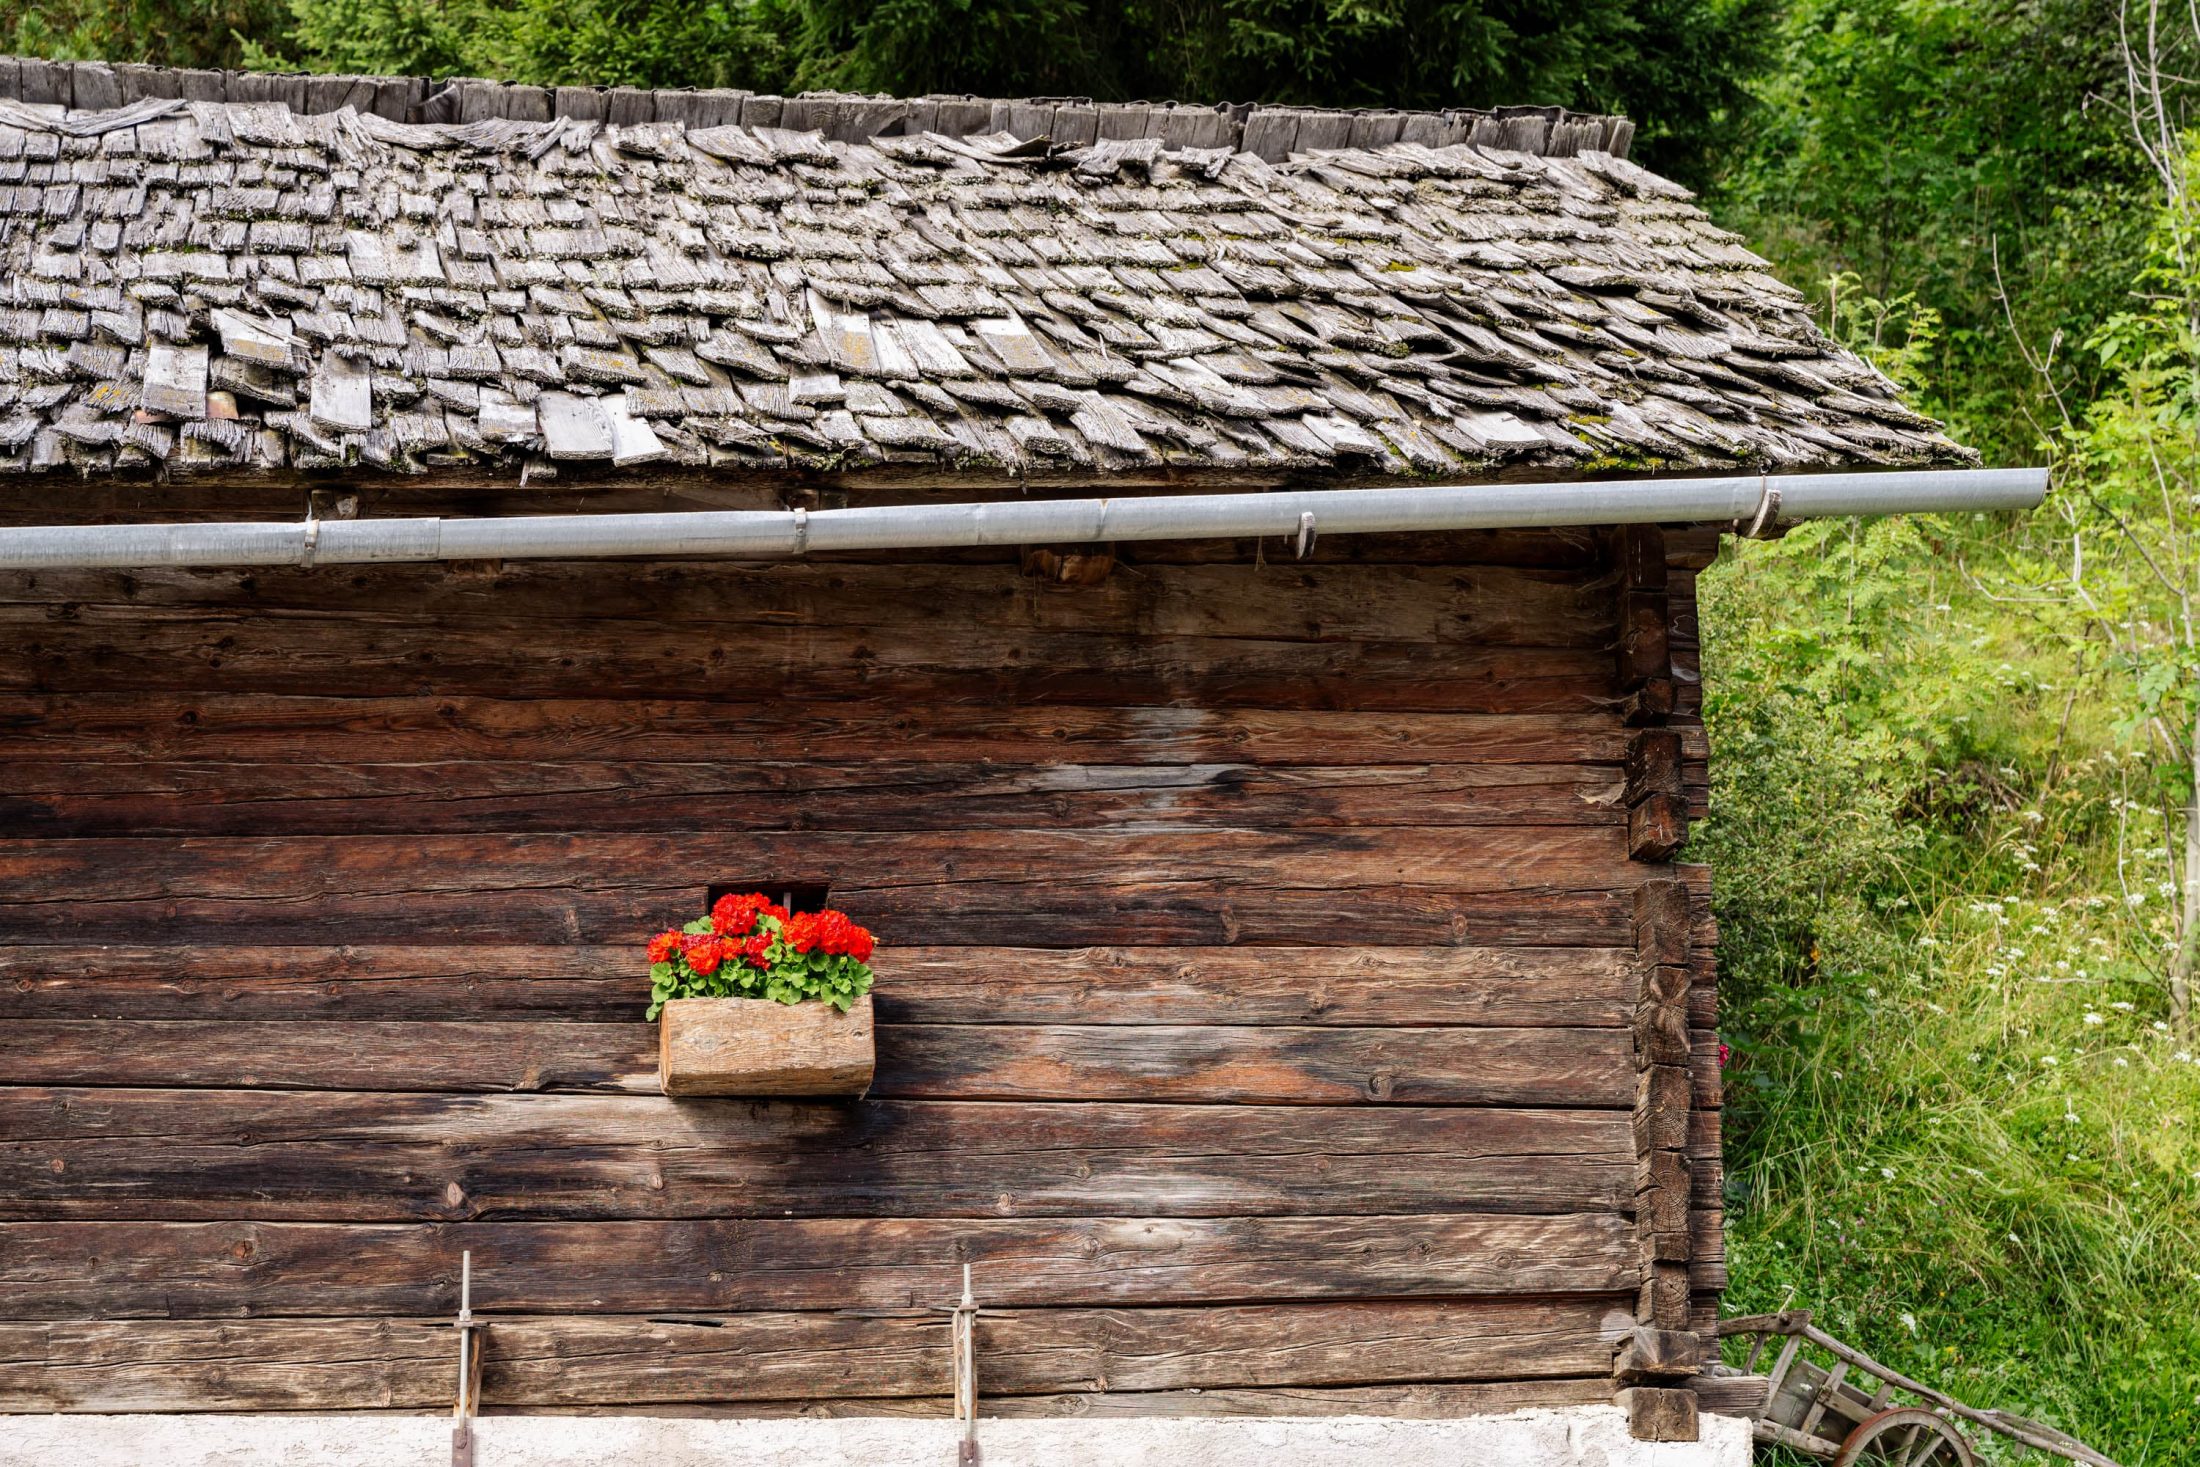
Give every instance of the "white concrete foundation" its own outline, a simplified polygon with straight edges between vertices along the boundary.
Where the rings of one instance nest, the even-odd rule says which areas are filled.
[[[1452,1420],[1357,1418],[1066,1419],[981,1421],[979,1435],[982,1467],[1748,1467],[1752,1445],[1747,1421],[1705,1414],[1697,1444],[1650,1444],[1630,1439],[1622,1412],[1611,1406],[1582,1406]],[[953,1467],[957,1432],[951,1421],[873,1418],[767,1420],[512,1416],[477,1421],[476,1467]],[[442,1467],[450,1461],[451,1418],[388,1416],[0,1416],[0,1467]]]

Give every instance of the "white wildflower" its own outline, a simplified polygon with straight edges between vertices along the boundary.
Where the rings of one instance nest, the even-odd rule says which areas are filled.
[[[2087,1011],[2083,1016],[2083,1023],[2089,1026],[2098,1026],[2105,1023],[2104,1016],[2095,1011]]]

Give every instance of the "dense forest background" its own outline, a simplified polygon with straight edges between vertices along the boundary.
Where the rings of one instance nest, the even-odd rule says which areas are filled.
[[[2200,136],[2194,133],[2200,9],[2148,0],[28,0],[0,0],[0,43],[20,53],[209,65],[502,76],[518,80],[1433,106],[1541,102],[1629,113],[1642,127],[1636,156],[1687,183],[1817,302],[1825,330],[1862,350],[1993,463],[2053,463],[2056,492],[2034,516],[1820,524],[1730,553],[1707,581],[1705,620],[1716,787],[1714,816],[1694,842],[1720,872],[1736,1311],[1812,1304],[1831,1327],[1919,1378],[2074,1429],[2131,1466],[2200,1463],[2200,1075],[2190,990],[2200,958],[2200,647]]]

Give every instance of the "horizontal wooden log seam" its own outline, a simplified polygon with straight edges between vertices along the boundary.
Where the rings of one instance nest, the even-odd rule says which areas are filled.
[[[1513,1412],[1525,1409],[1611,1403],[1609,1379],[1554,1377],[1492,1382],[1341,1387],[1215,1388],[1174,1391],[1091,1391],[986,1397],[982,1411],[986,1419],[1378,1416],[1402,1419],[1448,1419]],[[528,1405],[529,1415],[718,1418],[948,1418],[952,1410],[951,1398],[921,1397],[845,1397],[718,1403],[657,1403],[599,1406]]]

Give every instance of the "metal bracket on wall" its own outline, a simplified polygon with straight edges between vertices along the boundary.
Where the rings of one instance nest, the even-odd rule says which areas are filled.
[[[972,1292],[970,1264],[965,1263],[963,1269],[963,1289],[961,1299],[951,1312],[951,1320],[954,1360],[954,1413],[962,1430],[957,1449],[957,1467],[975,1467],[979,1460],[976,1427],[975,1327],[979,1311]]]
[[[474,1467],[474,1440],[472,1422],[479,1403],[481,1376],[481,1361],[477,1325],[470,1310],[470,1249],[462,1252],[461,1300],[456,1322],[459,1342],[458,1387],[454,1410],[455,1421],[452,1440],[452,1467]]]

